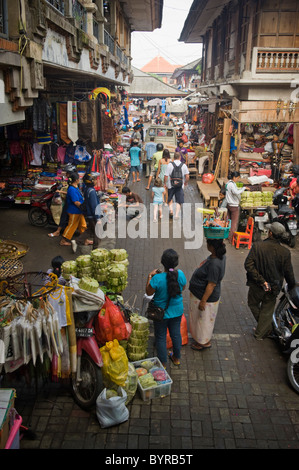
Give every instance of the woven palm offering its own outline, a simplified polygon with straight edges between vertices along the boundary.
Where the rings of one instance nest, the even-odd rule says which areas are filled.
[[[28,246],[22,243],[16,241],[8,240],[0,240],[0,260],[11,259],[11,260],[20,258],[24,256],[28,252],[29,248]]]

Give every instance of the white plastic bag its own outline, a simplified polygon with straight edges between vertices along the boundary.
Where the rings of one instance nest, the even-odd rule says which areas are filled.
[[[101,392],[97,399],[96,404],[96,412],[101,428],[105,428],[119,424],[124,422],[128,420],[129,416],[129,412],[125,404],[127,399],[127,394],[122,387],[118,387],[118,396],[114,396],[108,399],[106,396],[106,388]]]

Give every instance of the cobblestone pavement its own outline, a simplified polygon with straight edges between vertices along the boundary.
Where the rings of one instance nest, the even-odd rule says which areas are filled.
[[[183,346],[181,366],[167,365],[173,382],[170,396],[143,402],[138,391],[129,406],[130,417],[126,423],[106,429],[101,429],[94,409],[89,412],[83,411],[74,403],[67,384],[40,383],[37,389],[17,383],[8,383],[8,386],[16,386],[18,393],[16,406],[25,424],[36,433],[36,440],[21,440],[21,449],[103,449],[108,450],[131,449],[157,449],[168,451],[207,449],[289,449],[299,448],[299,395],[289,386],[286,370],[287,358],[281,354],[276,343],[269,339],[257,343],[252,334],[255,322],[247,306],[247,290],[245,278],[244,261],[248,253],[247,248],[238,250],[227,245],[227,269],[222,285],[222,296],[213,337],[212,348],[203,352],[192,351],[190,344]],[[132,303],[135,297],[135,307],[141,307],[147,273],[160,265],[162,250],[171,247],[180,253],[180,266],[189,280],[194,270],[208,253],[204,244],[202,248],[194,250],[184,248],[184,240],[173,237],[164,239],[118,239],[116,246],[126,248],[129,254],[129,284],[123,296]],[[30,252],[22,259],[26,270],[48,269],[53,256],[61,254],[67,259],[75,259],[78,254],[74,255],[68,247],[60,247],[57,239],[50,239],[47,235],[49,228],[37,228],[29,226],[26,207],[0,211],[1,237],[22,241],[30,245]],[[191,179],[191,183],[185,192],[186,202],[201,202],[195,181]],[[131,187],[142,196],[147,205],[150,201],[150,192],[145,190],[145,179]],[[299,279],[299,249],[291,250],[295,273]],[[149,357],[156,356],[152,333],[149,348]],[[188,321],[188,289],[184,293],[185,314]]]

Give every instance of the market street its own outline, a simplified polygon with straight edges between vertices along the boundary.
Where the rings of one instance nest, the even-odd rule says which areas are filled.
[[[239,250],[227,245],[227,269],[222,285],[222,295],[214,332],[211,349],[201,352],[191,350],[190,343],[182,347],[181,366],[168,365],[168,371],[173,381],[170,395],[164,398],[154,399],[149,402],[142,401],[138,391],[128,407],[130,415],[127,422],[107,429],[101,429],[94,409],[89,412],[83,411],[75,404],[67,385],[46,382],[38,386],[37,396],[34,385],[30,388],[17,383],[4,384],[23,391],[17,395],[16,407],[23,419],[23,424],[36,433],[36,440],[21,440],[21,449],[159,449],[163,450],[200,449],[290,449],[299,448],[298,432],[299,416],[299,395],[289,386],[286,369],[287,359],[280,352],[278,346],[273,340],[256,341],[253,336],[254,319],[247,306],[247,290],[245,278],[244,261],[248,253],[247,247]],[[128,284],[123,297],[132,304],[135,298],[135,307],[141,308],[147,274],[159,266],[162,252],[167,248],[173,248],[180,254],[179,265],[189,281],[194,270],[207,255],[206,245],[197,250],[184,249],[184,239],[172,239],[170,234],[170,239],[120,239],[114,244],[118,248],[125,248],[129,253]],[[59,246],[59,241],[48,237],[49,227],[42,228],[32,227],[27,220],[27,208],[23,206],[0,210],[1,234],[3,238],[14,240],[28,244],[31,249],[22,260],[25,271],[48,271],[52,257],[60,254],[67,260],[75,259],[80,253],[72,253],[71,248]],[[139,193],[147,207],[150,201],[150,191],[145,190],[146,179],[142,176],[142,181],[131,186],[132,190]],[[200,203],[200,197],[193,179],[185,191],[185,202]],[[299,280],[299,243],[296,248],[291,250],[295,275]],[[184,293],[185,314],[188,320],[189,292],[187,288]],[[148,357],[156,356],[152,333]]]

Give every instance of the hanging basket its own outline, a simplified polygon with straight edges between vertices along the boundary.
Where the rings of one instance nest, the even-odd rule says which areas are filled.
[[[29,247],[25,244],[10,240],[0,240],[0,261],[3,260],[8,259],[12,260],[21,258],[21,257],[25,256],[29,249]]]

